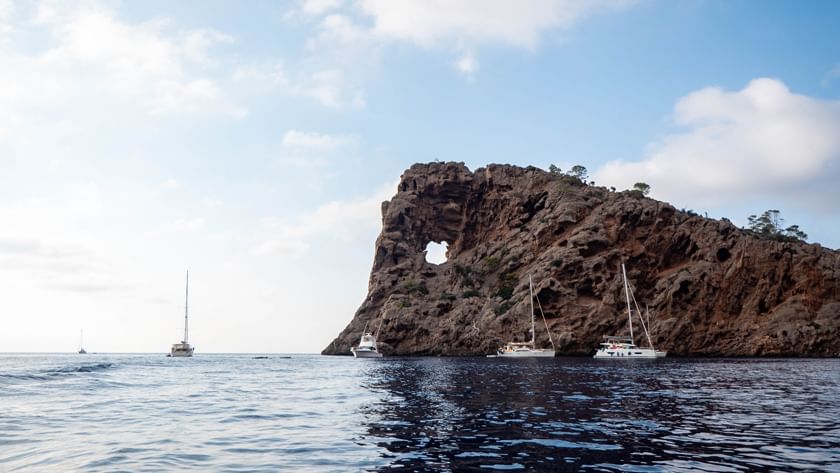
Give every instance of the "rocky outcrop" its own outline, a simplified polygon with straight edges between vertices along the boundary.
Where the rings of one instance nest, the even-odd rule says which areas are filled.
[[[675,356],[836,356],[840,351],[840,253],[812,244],[763,240],[725,220],[706,219],[632,192],[614,192],[530,167],[493,165],[471,172],[461,163],[416,164],[403,174],[396,196],[382,204],[383,228],[377,241],[368,294],[352,321],[322,353],[347,355],[366,324],[381,328],[379,338],[382,351],[388,355],[479,355],[493,352],[503,341],[528,339],[530,324],[528,276],[532,275],[536,292],[559,355],[593,353],[603,335],[627,333],[620,264],[624,262],[638,302],[648,307],[653,344]],[[447,262],[437,266],[426,261],[424,250],[429,242],[449,242]],[[538,344],[548,346],[547,332],[541,321],[536,331]]]

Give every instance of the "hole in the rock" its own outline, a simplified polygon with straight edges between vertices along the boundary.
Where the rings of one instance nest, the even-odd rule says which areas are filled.
[[[448,249],[448,244],[445,240],[439,243],[431,241],[427,245],[425,251],[425,257],[426,261],[432,264],[438,265],[446,262],[447,258],[446,254]]]

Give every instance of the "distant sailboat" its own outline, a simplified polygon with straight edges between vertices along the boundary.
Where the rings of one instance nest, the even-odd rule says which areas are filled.
[[[80,340],[78,353],[81,354],[87,354],[86,350],[83,347],[83,330],[82,328],[80,335]]]
[[[555,350],[550,331],[546,322],[546,327],[552,348],[540,349],[536,348],[535,339],[535,324],[534,301],[535,296],[533,290],[533,284],[531,276],[529,275],[530,306],[531,308],[531,340],[527,342],[509,342],[504,346],[498,349],[496,355],[486,355],[489,357],[555,357]],[[545,324],[544,313],[543,318]],[[540,308],[542,314],[541,305]]]
[[[194,348],[188,342],[188,303],[189,273],[187,270],[186,277],[185,306],[185,316],[184,339],[179,343],[173,344],[169,356],[174,357],[193,357]]]
[[[648,323],[644,319],[628,283],[624,263],[621,266],[624,285],[628,317],[628,321],[630,336],[605,336],[604,340],[593,358],[606,359],[647,359],[665,357],[667,352],[655,350],[652,343],[648,329],[649,321],[649,312],[648,315]],[[631,297],[636,306],[640,322],[646,336],[650,348],[641,348],[635,345],[634,341],[632,317],[631,302]]]

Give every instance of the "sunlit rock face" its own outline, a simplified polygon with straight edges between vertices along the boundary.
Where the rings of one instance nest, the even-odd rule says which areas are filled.
[[[396,195],[382,204],[383,226],[377,242],[367,296],[348,325],[322,353],[348,355],[366,325],[379,328],[380,350],[387,355],[479,355],[493,352],[502,342],[529,339],[530,320],[529,275],[533,277],[534,287],[559,354],[592,354],[603,335],[627,334],[627,319],[620,266],[623,262],[641,308],[649,307],[651,339],[657,348],[678,356],[838,356],[840,349],[840,253],[812,244],[763,240],[729,223],[684,213],[667,204],[628,192],[615,192],[537,169],[495,164],[472,172],[461,163],[415,164],[403,174]],[[427,243],[448,241],[447,262],[437,265],[425,261]],[[547,332],[538,313],[537,344],[549,347]],[[637,321],[636,334],[643,333]]]

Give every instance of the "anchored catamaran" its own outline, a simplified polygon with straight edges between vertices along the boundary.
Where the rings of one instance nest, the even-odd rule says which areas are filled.
[[[531,314],[531,340],[527,342],[509,342],[502,347],[498,349],[496,355],[486,355],[489,357],[555,357],[555,349],[552,337],[540,305],[539,306],[552,348],[538,349],[535,343],[535,323],[534,302],[535,296],[533,290],[533,284],[531,276],[529,274],[529,283]],[[539,300],[537,297],[537,302],[539,305]]]
[[[179,343],[173,344],[169,356],[174,357],[193,357],[194,348],[188,342],[188,297],[189,277],[189,273],[187,270],[186,277],[185,306],[185,316],[184,339]]]
[[[667,352],[663,351],[657,351],[653,346],[648,329],[648,324],[641,315],[641,311],[630,288],[628,283],[624,264],[621,265],[624,285],[627,308],[630,336],[604,336],[604,340],[595,354],[593,358],[644,359],[658,358],[667,356]],[[641,348],[635,345],[634,340],[631,304],[631,297],[639,315],[639,319],[649,344],[649,348]]]

